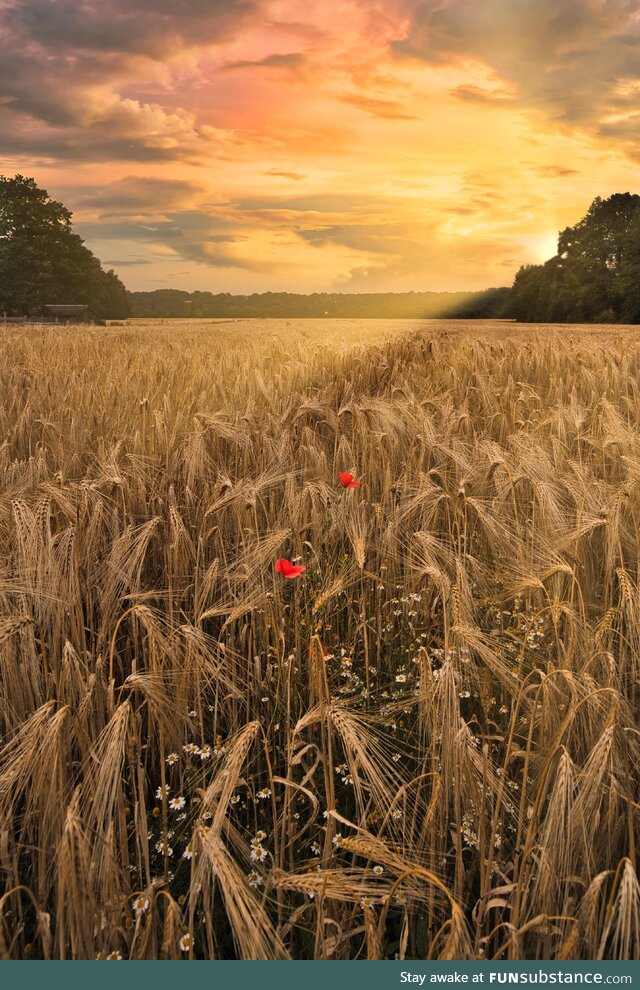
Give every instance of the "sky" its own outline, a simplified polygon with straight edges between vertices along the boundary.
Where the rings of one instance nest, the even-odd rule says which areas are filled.
[[[555,253],[557,231],[580,220],[595,195],[640,191],[640,6],[636,0],[201,0],[0,0],[0,173],[29,175],[73,211],[76,228],[106,267],[115,269],[130,290],[174,288],[217,292],[471,290],[510,284],[520,264],[541,262]]]

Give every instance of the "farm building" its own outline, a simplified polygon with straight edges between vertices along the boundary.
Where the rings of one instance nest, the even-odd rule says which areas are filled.
[[[100,322],[98,317],[89,305],[81,304],[68,305],[66,304],[50,304],[41,307],[40,312],[42,317],[46,322],[50,322],[68,324],[94,324]]]

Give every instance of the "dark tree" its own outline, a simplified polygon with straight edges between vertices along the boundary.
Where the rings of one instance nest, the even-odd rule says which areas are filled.
[[[620,321],[624,323],[640,323],[640,212],[630,225],[626,235],[622,242],[622,261],[619,280],[620,301]]]
[[[129,315],[130,305],[127,290],[114,272],[104,270],[99,261],[85,245],[82,238],[72,230],[72,213],[37,186],[33,179],[18,175],[12,178],[0,176],[0,311],[20,315],[49,303],[87,303],[101,318],[121,318]]]
[[[557,255],[543,265],[525,266],[517,273],[507,306],[508,314],[519,320],[533,322],[636,322],[640,317],[640,196],[626,193],[613,195],[607,199],[595,198],[583,220],[559,233]]]

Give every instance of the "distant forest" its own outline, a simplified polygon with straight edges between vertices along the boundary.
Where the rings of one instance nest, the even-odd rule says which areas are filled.
[[[281,292],[270,292],[247,295],[215,294],[199,291],[191,292],[167,289],[130,293],[131,315],[135,317],[160,318],[322,318],[365,318],[386,319],[464,318],[468,319],[495,318],[503,313],[510,291],[507,287],[487,289],[481,292],[424,292],[355,294],[343,293],[324,293],[300,294]]]

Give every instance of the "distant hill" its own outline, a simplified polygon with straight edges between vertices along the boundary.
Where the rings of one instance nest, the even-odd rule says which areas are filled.
[[[352,294],[348,293],[313,293],[308,295],[282,292],[255,293],[250,295],[215,294],[201,291],[191,292],[169,289],[129,293],[132,317],[161,318],[318,318],[405,319],[446,318],[497,318],[503,315],[510,290],[506,287],[489,289],[479,292],[423,292]]]

